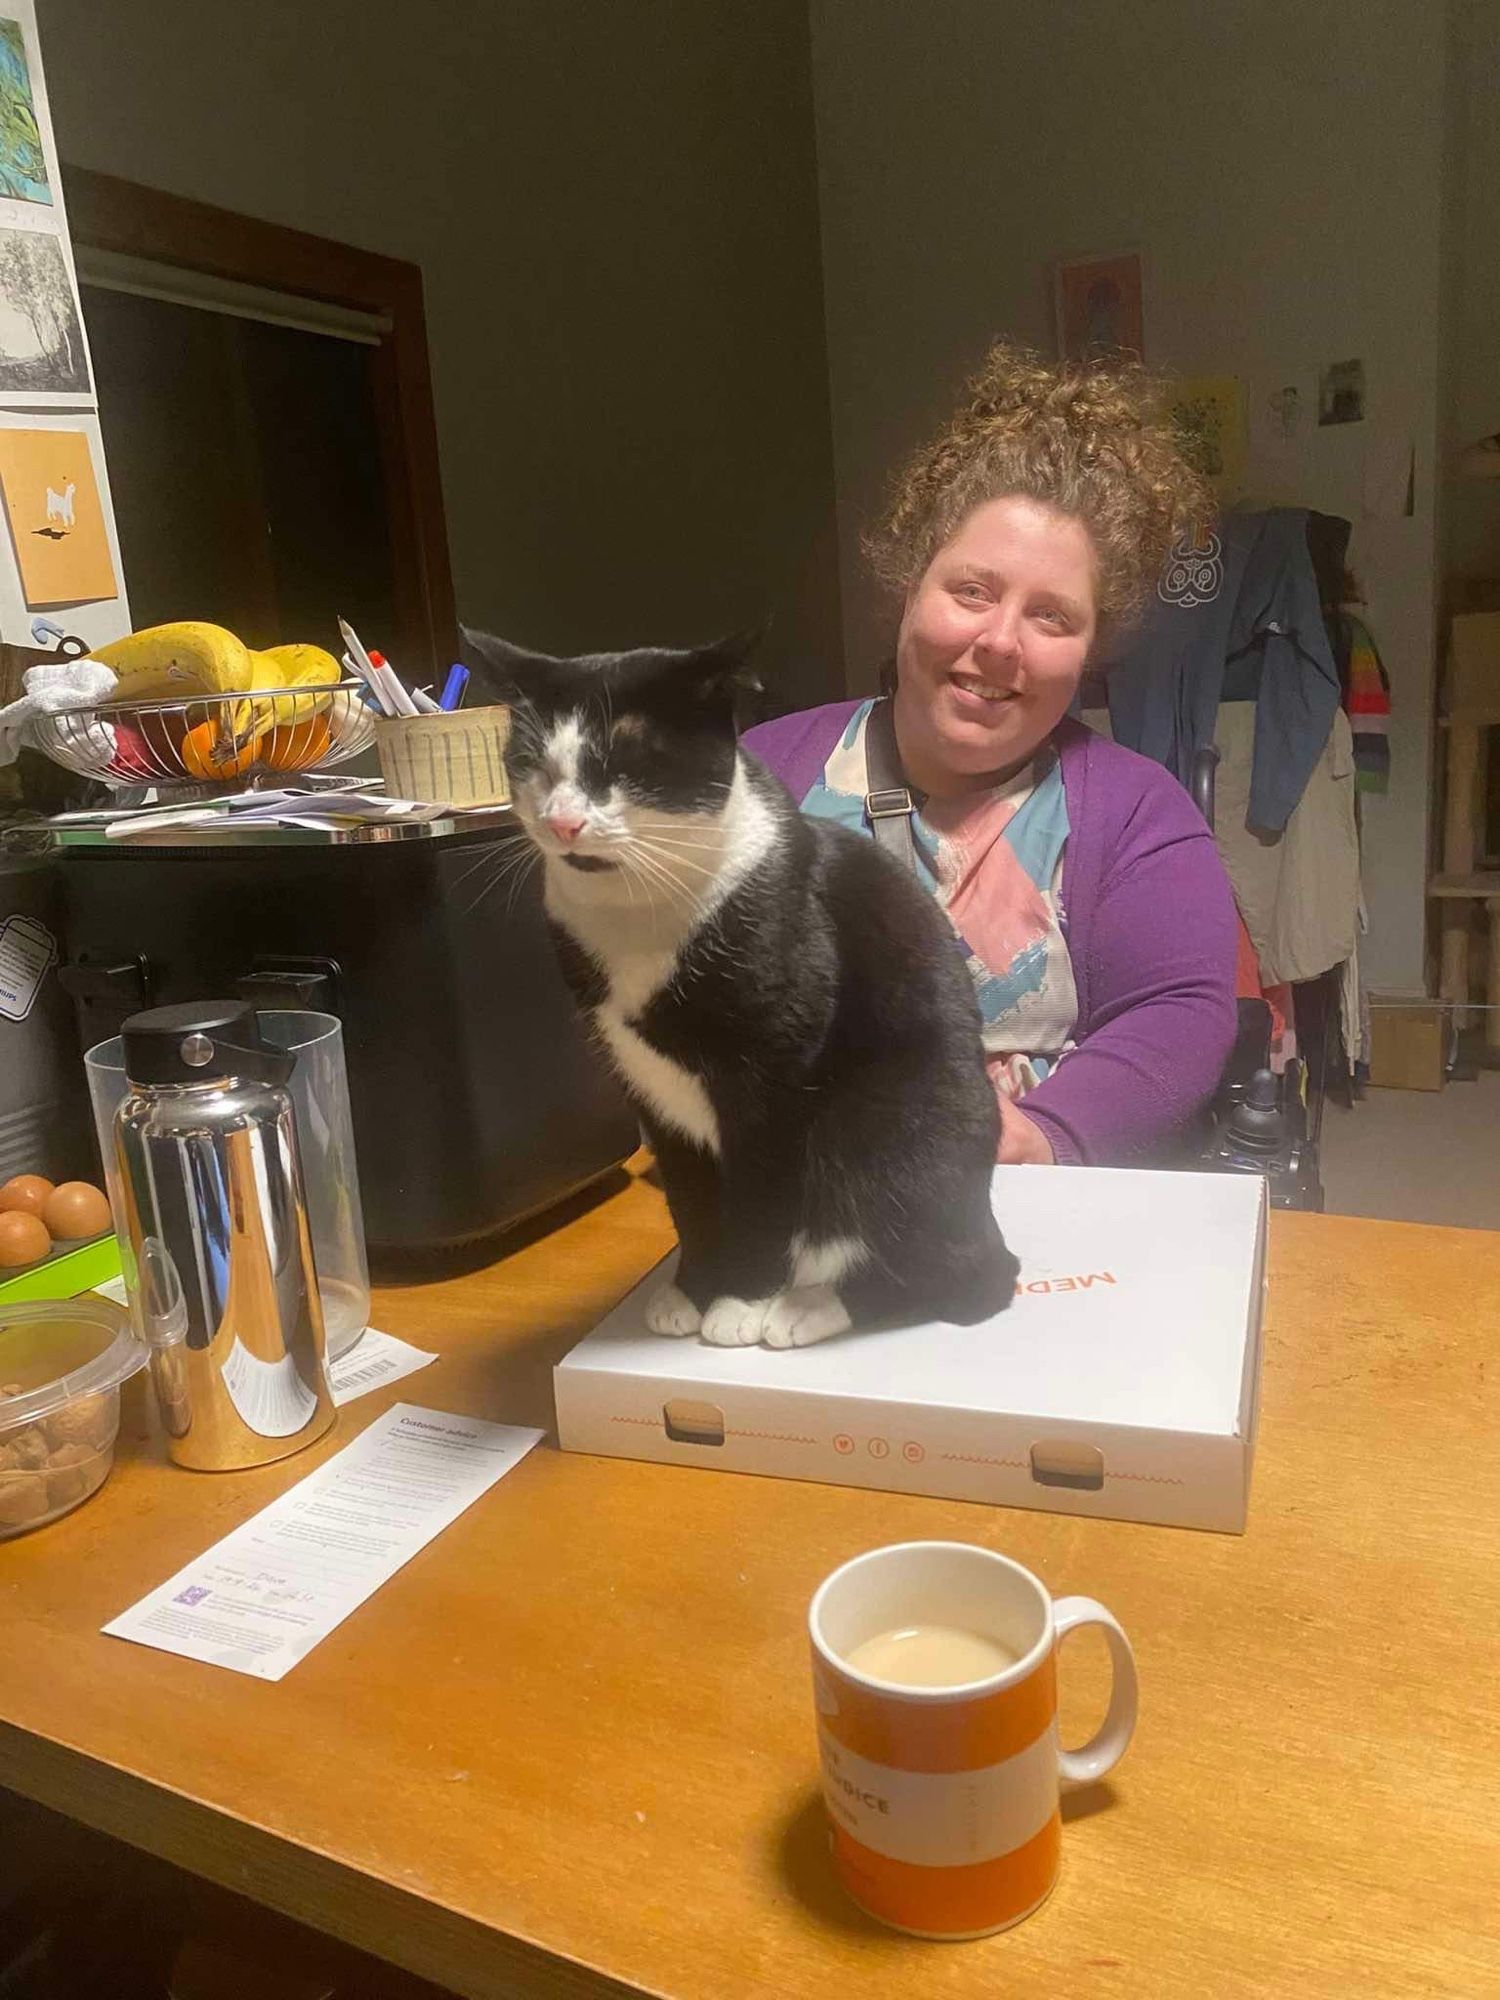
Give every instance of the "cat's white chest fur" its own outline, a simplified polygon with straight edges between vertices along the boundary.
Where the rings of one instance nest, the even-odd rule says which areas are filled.
[[[653,1048],[608,1001],[596,1010],[596,1023],[619,1069],[637,1093],[662,1121],[717,1157],[721,1150],[718,1118],[704,1084],[680,1064]]]
[[[685,944],[764,855],[775,837],[774,821],[739,767],[723,812],[709,818],[682,817],[682,829],[695,829],[700,843],[691,849],[690,873],[674,874],[674,893],[660,900],[636,880],[633,894],[625,893],[622,877],[571,873],[561,861],[546,869],[547,910],[591,956],[609,982],[605,998],[594,1008],[594,1022],[627,1083],[664,1124],[717,1157],[721,1151],[719,1120],[702,1079],[651,1044],[635,1024],[652,999],[669,984]],[[671,866],[675,851],[669,847],[656,853],[658,873]],[[715,867],[705,865],[716,847]]]
[[[668,936],[664,940],[660,923],[643,924],[638,910],[620,911],[593,901],[582,906],[565,894],[548,902],[552,915],[564,924],[605,973],[609,984],[606,996],[594,1009],[593,1021],[626,1082],[663,1123],[718,1157],[721,1149],[718,1120],[705,1086],[688,1069],[650,1044],[633,1024],[652,1000],[669,982],[692,926],[672,912],[667,913]]]

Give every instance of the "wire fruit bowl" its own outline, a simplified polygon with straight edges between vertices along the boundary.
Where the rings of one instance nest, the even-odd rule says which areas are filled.
[[[82,776],[121,788],[146,784],[239,790],[295,773],[315,772],[347,761],[373,744],[374,716],[361,697],[359,681],[319,690],[272,689],[144,702],[126,702],[31,718],[25,725],[25,741],[57,763]]]

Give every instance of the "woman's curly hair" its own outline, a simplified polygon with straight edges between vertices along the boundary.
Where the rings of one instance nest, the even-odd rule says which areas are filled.
[[[1185,456],[1159,385],[1132,361],[1115,359],[1053,365],[1032,351],[997,342],[970,383],[964,402],[943,430],[914,454],[898,476],[884,517],[865,545],[879,576],[905,593],[976,507],[1000,497],[1025,496],[1077,519],[1089,534],[1096,556],[1100,627],[1126,622],[1147,597],[1172,546],[1182,535],[1197,536],[1216,513],[1207,485]]]

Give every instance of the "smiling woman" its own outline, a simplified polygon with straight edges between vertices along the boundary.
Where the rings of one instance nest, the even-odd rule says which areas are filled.
[[[1155,388],[1136,367],[1100,363],[1054,368],[1027,353],[997,345],[949,425],[909,461],[869,550],[879,574],[902,595],[891,705],[852,701],[781,719],[749,732],[744,743],[787,783],[804,810],[873,836],[869,795],[893,790],[889,749],[912,796],[910,859],[957,932],[979,997],[988,1070],[1000,1104],[1002,1162],[1123,1162],[1166,1153],[1215,1089],[1234,1035],[1235,922],[1232,897],[1208,831],[1185,794],[1161,767],[1093,734],[1068,716],[1097,639],[1137,611],[1175,540],[1208,516],[1208,496],[1180,453]]]
[[[931,799],[998,785],[1029,763],[1072,704],[1095,631],[1095,562],[1089,535],[1080,522],[1023,496],[1008,496],[981,503],[935,556],[908,599],[898,642],[897,734],[907,775]]]

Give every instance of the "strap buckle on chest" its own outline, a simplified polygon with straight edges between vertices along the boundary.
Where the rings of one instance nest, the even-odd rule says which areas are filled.
[[[916,809],[909,790],[903,786],[867,793],[865,802],[867,814],[871,820],[911,815]]]

